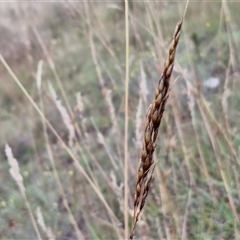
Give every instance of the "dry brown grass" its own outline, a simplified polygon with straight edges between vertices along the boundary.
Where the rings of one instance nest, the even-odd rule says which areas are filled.
[[[2,144],[7,141],[19,163],[19,167],[26,190],[26,198],[15,187],[8,170],[9,166],[3,157],[0,169],[2,179],[0,205],[1,212],[0,235],[5,239],[29,239],[38,238],[37,230],[44,238],[52,238],[50,228],[56,239],[129,239],[129,217],[135,215],[132,235],[136,239],[240,239],[239,208],[240,191],[239,156],[240,133],[238,120],[240,97],[237,89],[239,85],[238,58],[239,46],[236,28],[239,16],[235,11],[236,7],[228,3],[189,3],[187,20],[182,31],[173,73],[169,57],[159,85],[156,84],[163,69],[164,56],[169,56],[166,44],[170,43],[175,25],[181,15],[182,3],[140,1],[129,12],[118,4],[86,3],[85,8],[83,4],[71,3],[58,11],[64,22],[58,28],[59,33],[54,30],[54,40],[43,33],[51,31],[47,22],[45,27],[40,27],[45,15],[50,15],[50,28],[57,19],[46,10],[42,20],[38,20],[37,13],[26,22],[27,17],[19,16],[14,32],[24,36],[19,26],[28,26],[29,42],[33,38],[38,55],[30,50],[26,53],[32,59],[30,64],[23,56],[21,66],[7,56],[6,52],[1,52],[2,70],[1,110]],[[219,78],[220,84],[217,88],[207,88],[204,83],[210,77]],[[170,73],[179,80],[171,84],[164,74]],[[38,63],[38,80],[37,87],[33,82]],[[154,98],[153,104],[149,108],[144,130],[146,108]],[[137,189],[134,207],[134,196],[138,167]],[[11,35],[4,35],[5,41],[11,43]],[[143,150],[142,161],[139,166],[137,160]],[[26,133],[28,137],[26,143],[22,148],[22,144]],[[149,99],[157,86],[157,94]],[[13,53],[21,55],[23,48]],[[162,131],[157,138],[159,125]],[[163,84],[167,79],[168,85]],[[144,132],[143,149],[142,138]]]
[[[164,69],[161,76],[157,86],[155,94],[155,98],[147,110],[145,126],[142,148],[140,163],[138,170],[137,178],[135,195],[134,200],[134,209],[133,224],[130,236],[131,239],[133,239],[135,227],[141,213],[144,207],[145,203],[151,184],[153,180],[153,175],[155,164],[153,157],[154,151],[156,147],[156,141],[159,127],[161,123],[162,117],[165,110],[165,106],[169,95],[169,84],[174,65],[175,54],[180,37],[181,30],[183,19],[178,22],[175,30],[171,44],[170,44],[168,57],[164,65]]]

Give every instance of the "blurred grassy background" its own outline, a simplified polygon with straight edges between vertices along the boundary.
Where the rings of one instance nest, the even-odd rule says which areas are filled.
[[[1,64],[0,69],[1,75],[0,98],[1,109],[0,116],[1,121],[0,142],[2,151],[0,170],[1,181],[0,190],[0,232],[3,239],[36,239],[24,201],[8,171],[9,167],[4,152],[5,142],[9,144],[20,166],[28,199],[33,211],[40,206],[46,225],[52,229],[56,239],[77,239],[71,224],[54,176],[46,145],[51,147],[59,177],[70,207],[78,226],[85,239],[117,239],[123,235],[124,223],[123,192],[124,175],[123,171],[124,147],[125,39],[124,6],[123,2],[112,1],[107,3],[97,1],[88,3],[88,12],[84,3],[1,3],[0,46],[1,54],[37,104],[41,105],[36,84],[36,74],[39,61],[43,59],[42,87],[41,92],[45,115],[65,142],[68,143],[68,131],[49,91],[48,82],[51,83],[63,105],[67,107],[58,80],[60,80],[70,107],[68,111],[76,128],[77,141],[71,149],[112,210],[117,221],[113,220],[86,178],[77,171],[71,158],[56,137],[48,130],[49,144],[45,141],[41,118]],[[159,134],[156,158],[157,164],[156,176],[141,220],[137,228],[136,239],[194,239],[239,239],[240,185],[239,159],[240,155],[240,124],[239,63],[240,33],[238,28],[239,18],[239,3],[215,2],[190,2],[187,12],[177,53],[169,101]],[[175,27],[183,12],[184,3],[154,1],[130,2],[130,90],[129,113],[129,194],[130,215],[132,210],[137,166],[140,152],[145,113],[154,95],[154,88],[158,81]],[[212,83],[211,78],[218,79],[215,87]],[[77,93],[81,93],[81,101],[77,101]],[[42,237],[46,237],[45,232],[41,230]]]

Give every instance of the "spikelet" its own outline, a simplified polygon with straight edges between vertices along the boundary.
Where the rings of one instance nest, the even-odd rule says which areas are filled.
[[[63,121],[69,132],[68,141],[68,143],[69,147],[73,148],[74,147],[74,143],[76,138],[74,126],[70,117],[70,116],[67,111],[65,107],[62,105],[61,100],[59,100],[55,91],[50,82],[48,82],[50,92],[55,103],[62,117]]]
[[[8,162],[11,168],[9,170],[12,177],[16,182],[18,186],[21,191],[21,192],[25,194],[25,188],[23,182],[23,178],[20,172],[19,165],[17,159],[15,159],[13,155],[12,150],[7,143],[5,147],[5,153],[7,157],[8,161]]]
[[[49,240],[54,240],[56,239],[50,228],[46,226],[42,215],[41,209],[38,207],[37,206],[36,213],[37,217],[37,221],[39,225],[45,233],[47,236]]]
[[[143,209],[151,184],[153,180],[153,174],[155,166],[153,155],[156,146],[155,142],[158,134],[158,129],[160,125],[162,117],[168,97],[169,91],[169,85],[170,79],[173,69],[176,50],[179,40],[183,19],[177,25],[174,33],[172,41],[169,48],[169,54],[167,59],[164,65],[164,69],[161,76],[157,86],[155,94],[155,98],[150,105],[146,115],[146,119],[144,133],[140,163],[138,170],[136,185],[135,195],[134,200],[134,212],[132,230],[131,229],[130,239],[133,239],[135,229],[139,216]]]

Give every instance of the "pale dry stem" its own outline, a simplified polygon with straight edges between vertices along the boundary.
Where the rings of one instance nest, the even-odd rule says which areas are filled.
[[[186,80],[187,89],[187,93],[189,100],[189,108],[191,116],[192,125],[193,127],[196,140],[197,147],[199,154],[200,159],[203,167],[203,172],[207,181],[208,185],[212,198],[214,204],[216,207],[216,199],[214,196],[214,190],[212,184],[211,177],[209,173],[205,157],[204,156],[203,151],[201,147],[200,140],[200,136],[198,135],[197,126],[197,119],[195,111],[195,104],[194,95],[198,96],[197,95],[197,90],[193,88],[189,81]]]
[[[129,234],[128,226],[129,220],[128,210],[129,206],[128,205],[129,187],[128,183],[129,163],[129,155],[128,144],[129,116],[129,7],[128,0],[125,0],[125,45],[126,66],[125,73],[125,119],[124,124],[125,122],[124,133],[124,221],[125,225],[124,234],[125,239],[128,238]]]
[[[198,106],[204,122],[206,129],[208,133],[209,137],[214,153],[215,157],[216,155],[216,160],[221,177],[222,178],[229,202],[229,205],[235,217],[235,220],[238,225],[239,225],[240,220],[238,215],[237,212],[236,206],[234,202],[232,194],[230,189],[229,182],[226,175],[226,167],[224,164],[223,160],[221,159],[220,152],[218,148],[218,145],[215,138],[214,134],[212,130],[212,127],[209,121],[208,120],[207,114],[205,112],[209,107],[205,106],[205,108],[203,108],[202,103],[197,99]]]

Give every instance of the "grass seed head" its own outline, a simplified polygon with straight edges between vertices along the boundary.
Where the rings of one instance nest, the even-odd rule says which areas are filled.
[[[134,201],[134,209],[133,224],[130,236],[130,240],[133,238],[135,229],[139,216],[143,209],[153,180],[153,174],[155,166],[153,155],[156,146],[155,142],[158,134],[158,131],[169,94],[169,83],[172,72],[173,71],[175,55],[178,42],[179,42],[181,29],[182,25],[182,20],[177,24],[172,41],[169,48],[169,52],[167,60],[165,61],[164,68],[156,89],[155,94],[155,98],[149,108],[146,115],[146,120],[142,148],[140,163],[138,171],[136,187]]]

